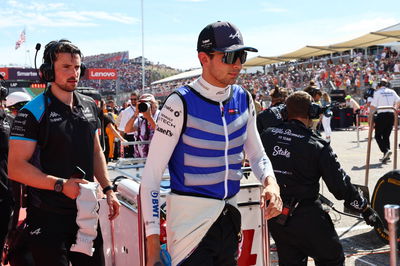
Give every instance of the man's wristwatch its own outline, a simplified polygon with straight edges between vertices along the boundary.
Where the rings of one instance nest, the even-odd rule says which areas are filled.
[[[64,181],[64,179],[60,178],[58,179],[57,180],[54,185],[54,191],[60,193],[62,193],[63,189]]]
[[[105,194],[109,191],[114,189],[113,186],[107,185],[109,186],[104,187],[103,190],[103,194]]]

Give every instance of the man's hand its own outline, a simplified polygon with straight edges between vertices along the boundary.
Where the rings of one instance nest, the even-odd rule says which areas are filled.
[[[265,210],[265,219],[270,219],[280,214],[282,210],[282,201],[280,197],[280,189],[278,184],[277,184],[275,179],[271,177],[267,177],[265,181],[264,188],[264,189],[261,196],[261,207],[266,209]]]
[[[144,118],[148,120],[150,120],[152,117],[151,108],[152,110],[151,105],[146,111],[142,113]]]
[[[367,225],[373,226],[375,228],[384,228],[384,225],[381,219],[376,211],[369,206],[367,207],[366,207],[362,213],[362,215]]]
[[[146,247],[147,251],[146,262],[146,266],[149,266],[162,265],[160,257],[160,239],[159,235],[155,234],[151,235],[146,238]]]
[[[64,182],[62,193],[68,197],[72,199],[76,199],[79,195],[80,191],[79,183],[86,184],[88,183],[88,181],[84,179],[78,178],[69,178],[71,179],[66,179],[66,182]]]
[[[109,190],[106,194],[107,199],[107,203],[109,207],[109,217],[108,215],[109,220],[113,220],[114,219],[119,215],[120,205],[119,201],[116,196],[114,192],[115,191]]]

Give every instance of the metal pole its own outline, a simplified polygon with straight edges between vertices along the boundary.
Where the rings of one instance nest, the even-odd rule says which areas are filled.
[[[369,172],[370,162],[371,145],[372,139],[372,133],[374,126],[374,121],[373,117],[375,112],[371,114],[371,119],[369,127],[368,136],[367,152],[366,165],[365,181],[364,185],[368,187]]]
[[[262,245],[263,255],[264,253],[263,260],[263,266],[269,266],[271,265],[270,248],[269,234],[268,227],[268,223],[266,219],[265,218],[265,206],[261,209],[262,237],[263,241]],[[260,188],[261,190],[260,192],[262,193],[262,188]],[[266,204],[265,201],[264,204]]]
[[[390,266],[397,266],[397,237],[396,235],[397,231],[396,224],[399,219],[399,212],[400,206],[398,205],[392,205],[388,204],[384,206],[384,208],[385,218],[388,224],[389,231],[390,253]]]
[[[394,113],[394,127],[395,131],[394,140],[394,146],[393,150],[394,154],[393,168],[394,170],[397,169],[397,154],[398,136],[398,119],[397,110],[394,108],[393,107]]]
[[[142,40],[142,92],[144,91],[145,85],[145,67],[144,50],[144,15],[143,0],[141,0],[141,22]]]
[[[360,136],[359,132],[360,126],[360,119],[359,114],[356,114],[356,122],[357,138],[357,147],[360,147],[360,139],[359,141]]]

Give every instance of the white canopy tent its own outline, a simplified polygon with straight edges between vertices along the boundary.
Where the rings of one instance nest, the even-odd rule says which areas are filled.
[[[177,80],[201,76],[202,70],[201,68],[198,69],[196,69],[185,72],[180,73],[151,83],[151,85],[155,85],[157,84],[169,82]]]
[[[282,62],[299,59],[309,58],[315,56],[327,55],[328,54],[350,50],[356,48],[362,48],[375,45],[396,42],[400,42],[400,23],[376,32],[372,32],[351,40],[331,45],[325,46],[314,46],[308,45],[295,51],[285,54],[278,56],[268,57],[262,56],[258,56],[250,59],[243,65],[246,67],[262,66],[280,62]]]

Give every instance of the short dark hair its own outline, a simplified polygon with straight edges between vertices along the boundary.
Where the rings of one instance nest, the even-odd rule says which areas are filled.
[[[80,50],[76,45],[72,44],[69,40],[65,39],[62,39],[58,41],[52,41],[47,44],[43,55],[44,62],[52,64],[53,63],[57,60],[57,54],[62,53],[70,53],[71,55],[76,54],[80,56],[82,59],[82,54]]]
[[[309,109],[311,105],[312,101],[311,95],[303,91],[297,91],[292,94],[286,99],[286,105],[288,116],[289,119],[294,117],[307,118],[309,117]]]
[[[286,88],[278,87],[280,86],[274,86],[276,87],[271,90],[269,95],[273,98],[282,98],[284,100],[287,98],[288,94],[288,92]]]

